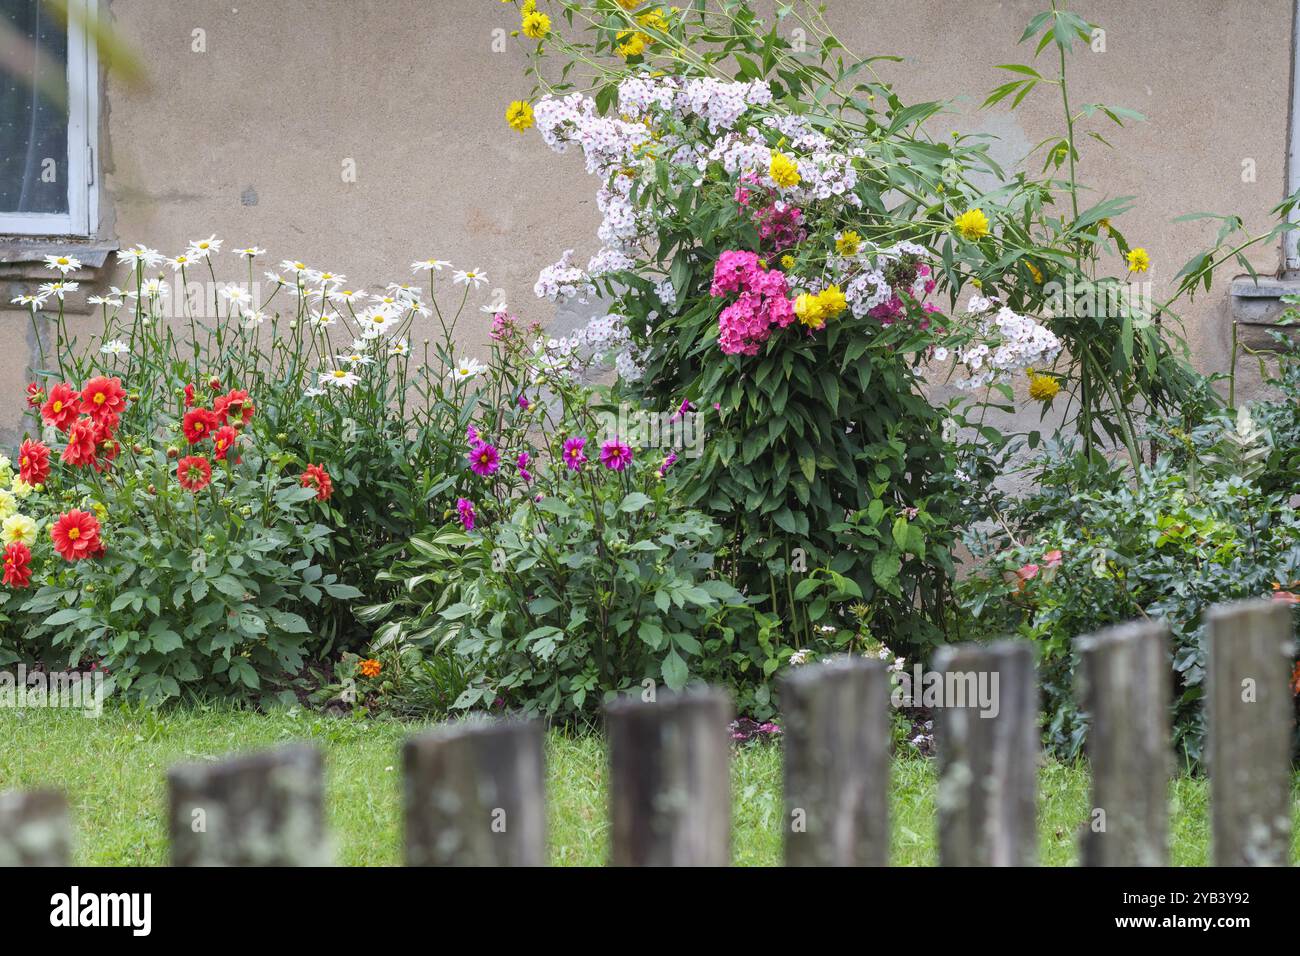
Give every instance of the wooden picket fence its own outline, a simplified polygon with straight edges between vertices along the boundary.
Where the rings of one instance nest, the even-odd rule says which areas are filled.
[[[1262,601],[1222,606],[1211,611],[1208,629],[1208,746],[1212,823],[1212,860],[1217,866],[1286,864],[1290,850],[1292,699],[1288,678],[1293,628],[1289,607]],[[887,865],[890,677],[881,662],[843,658],[796,670],[785,683],[784,822],[786,865]],[[725,693],[706,690],[609,706],[611,861],[614,865],[726,865],[730,862],[729,706]],[[1171,673],[1164,625],[1143,621],[1080,639],[1080,706],[1091,716],[1092,811],[1082,831],[1081,861],[1089,867],[1168,864],[1168,784],[1171,771],[1168,713]],[[1029,643],[1005,642],[944,647],[935,658],[936,671],[999,675],[997,715],[983,717],[974,707],[941,706],[936,713],[938,838],[941,865],[1032,865],[1036,863],[1035,787],[1041,755],[1036,675]],[[405,861],[408,865],[538,866],[546,861],[543,728],[539,722],[483,721],[448,725],[408,739],[403,746]],[[313,865],[330,863],[323,797],[323,760],[315,747],[297,745],[213,763],[176,766],[168,774],[171,859],[174,865]],[[0,793],[0,865],[67,864],[72,843],[66,800],[59,792]]]

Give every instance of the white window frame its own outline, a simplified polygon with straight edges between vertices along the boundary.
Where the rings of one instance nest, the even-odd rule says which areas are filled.
[[[0,211],[0,235],[90,237],[98,227],[98,200],[96,159],[98,151],[97,137],[99,121],[99,74],[96,42],[86,27],[93,24],[98,15],[97,0],[67,0],[68,18],[67,74],[68,84],[67,169],[62,171],[67,190],[68,213],[17,213]]]
[[[1291,196],[1300,186],[1300,115],[1300,63],[1296,63],[1300,55],[1300,0],[1296,1],[1293,11],[1290,114],[1288,128],[1288,145],[1286,195]],[[1288,272],[1300,271],[1300,230],[1293,229],[1283,233],[1283,269]],[[1292,211],[1290,218],[1292,222],[1300,222],[1300,209]]]

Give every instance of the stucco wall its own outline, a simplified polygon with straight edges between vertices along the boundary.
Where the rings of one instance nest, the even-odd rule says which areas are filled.
[[[537,271],[572,245],[584,260],[595,248],[594,186],[576,155],[553,156],[534,133],[518,135],[503,125],[504,104],[527,92],[520,51],[492,52],[493,28],[515,26],[512,7],[479,0],[114,0],[108,5],[118,34],[138,50],[151,83],[131,89],[110,76],[106,91],[103,212],[107,231],[124,245],[140,241],[174,255],[189,239],[218,234],[230,247],[257,243],[276,261],[290,257],[347,274],[350,284],[408,280],[411,260],[434,256],[485,269],[516,312],[548,322],[554,312],[530,292]],[[1291,16],[1290,0],[1181,0],[1177,5],[1078,0],[1077,11],[1106,28],[1106,51],[1075,56],[1073,100],[1132,106],[1149,120],[1108,135],[1117,150],[1085,139],[1082,166],[1098,195],[1137,194],[1139,204],[1122,222],[1129,241],[1149,248],[1156,296],[1215,229],[1208,223],[1173,224],[1175,215],[1200,210],[1238,212],[1259,226],[1284,192]],[[905,62],[880,66],[908,101],[957,97],[953,114],[936,119],[934,129],[990,132],[1002,138],[994,154],[1011,161],[1060,127],[1059,103],[1044,89],[1015,114],[977,109],[985,93],[1005,77],[993,64],[1024,61],[1033,51],[1014,42],[1043,0],[994,3],[951,0],[828,0],[829,18],[854,53],[899,53]],[[32,343],[25,315],[0,314],[0,431],[12,438]],[[1227,358],[1226,291],[1219,288],[1186,311],[1188,339],[1202,368],[1224,368]],[[1277,268],[1276,246],[1251,257],[1262,272]],[[467,336],[467,349],[486,342],[485,321]],[[1255,182],[1242,182],[1242,161],[1255,162]],[[193,52],[194,30],[203,29],[207,52]],[[355,182],[341,176],[348,160],[355,162]]]

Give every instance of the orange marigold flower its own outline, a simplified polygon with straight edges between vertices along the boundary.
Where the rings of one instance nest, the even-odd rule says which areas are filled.
[[[177,477],[180,485],[190,491],[196,493],[206,487],[210,483],[212,474],[211,465],[205,457],[199,456],[187,456],[179,460],[177,464]]]
[[[90,557],[97,557],[103,554],[103,547],[100,537],[100,524],[92,514],[76,509],[59,516],[51,528],[51,537],[56,552],[67,561],[75,561]]]
[[[301,486],[315,488],[317,492],[315,500],[326,501],[331,497],[333,490],[331,478],[322,466],[314,464],[309,464],[301,477]]]
[[[380,674],[382,667],[381,662],[375,659],[367,659],[360,662],[360,675],[366,678],[372,678],[376,677]]]

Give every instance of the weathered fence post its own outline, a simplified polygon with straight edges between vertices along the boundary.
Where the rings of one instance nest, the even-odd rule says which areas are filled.
[[[205,764],[182,764],[168,770],[170,798],[169,831],[173,866],[301,866],[329,864],[330,856],[324,824],[323,764],[320,752],[311,746],[296,745]]]
[[[1081,662],[1078,691],[1081,709],[1091,716],[1087,745],[1092,778],[1092,807],[1081,841],[1081,859],[1084,866],[1168,866],[1168,789],[1171,764],[1169,709],[1171,698],[1171,667],[1167,650],[1169,627],[1161,622],[1134,622],[1080,638],[1076,643]]]
[[[66,801],[62,793],[50,790],[0,793],[0,867],[68,866],[71,862],[71,832]]]
[[[444,727],[408,739],[403,746],[405,839],[405,861],[408,866],[434,865],[489,866],[542,866],[545,862],[545,831],[543,731],[540,721],[472,722]]]
[[[607,709],[607,727],[610,755],[611,862],[618,866],[727,866],[730,858],[730,806],[728,725],[731,717],[730,702],[724,693],[710,688],[676,695],[660,694],[656,702],[626,700],[613,703]]]
[[[912,690],[913,698],[925,702],[937,696],[935,740],[938,752],[940,776],[937,795],[940,863],[945,866],[1031,866],[1037,859],[1035,796],[1040,747],[1037,713],[1038,696],[1032,647],[1024,641],[1001,641],[986,645],[964,644],[940,648],[933,661],[937,672],[926,675],[926,688]]]
[[[1290,605],[1260,600],[1217,606],[1208,612],[1207,760],[1210,780],[1212,863],[1219,866],[1286,865],[1291,842],[1290,759],[1293,707],[1288,681],[1293,650],[1293,626]]]
[[[784,747],[785,861],[788,866],[883,866],[888,862],[888,791],[890,748],[889,714],[890,696],[886,668],[882,662],[842,656],[826,663],[799,668],[783,681],[781,698],[786,717]]]

